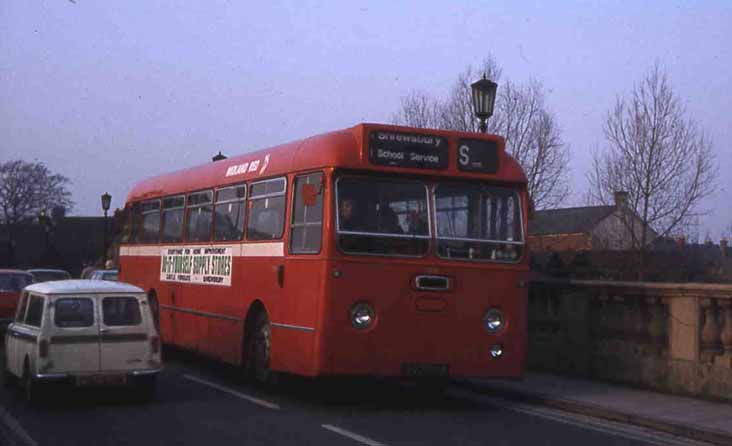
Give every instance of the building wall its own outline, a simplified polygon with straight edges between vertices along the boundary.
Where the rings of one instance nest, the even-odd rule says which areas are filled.
[[[528,242],[531,252],[536,253],[546,252],[575,251],[592,250],[592,242],[589,234],[579,233],[574,234],[565,234],[530,236],[528,238]]]
[[[16,225],[12,242],[14,247],[11,254],[10,246],[9,229],[0,225],[0,267],[5,267],[25,269],[43,267],[56,267],[65,269],[77,277],[85,262],[99,262],[103,255],[103,246],[105,222],[103,217],[65,217],[52,223],[47,229],[35,222]],[[108,245],[111,245],[116,228],[111,217],[107,222]]]
[[[590,234],[592,241],[592,246],[594,250],[627,250],[639,246],[641,242],[643,227],[641,220],[633,214],[626,214],[621,211],[616,211],[601,221],[591,230]],[[656,235],[654,231],[649,228],[647,232],[646,244],[650,243],[655,239]]]

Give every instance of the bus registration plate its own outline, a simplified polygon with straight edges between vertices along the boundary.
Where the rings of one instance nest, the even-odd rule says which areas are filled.
[[[412,377],[430,377],[449,376],[449,368],[448,364],[435,364],[413,363],[402,364],[402,375]]]

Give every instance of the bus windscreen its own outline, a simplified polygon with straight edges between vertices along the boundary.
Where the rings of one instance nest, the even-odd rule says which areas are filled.
[[[370,178],[340,178],[337,188],[339,205],[338,221],[339,245],[342,251],[349,253],[413,256],[420,256],[426,254],[430,235],[430,230],[427,209],[427,188],[424,183],[417,181],[395,181]]]

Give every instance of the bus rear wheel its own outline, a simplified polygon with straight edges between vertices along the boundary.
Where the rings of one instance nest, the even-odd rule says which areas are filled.
[[[266,312],[262,311],[256,315],[254,322],[254,327],[251,335],[249,339],[248,354],[248,369],[255,380],[260,383],[265,384],[273,384],[275,380],[275,374],[270,368],[271,340],[271,326]]]

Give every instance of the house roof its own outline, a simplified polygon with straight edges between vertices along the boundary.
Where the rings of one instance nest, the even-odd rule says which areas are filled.
[[[584,207],[544,210],[535,212],[534,217],[529,222],[529,235],[537,236],[540,235],[563,234],[586,233],[590,231],[602,220],[614,212],[616,208],[615,206],[590,206]]]

